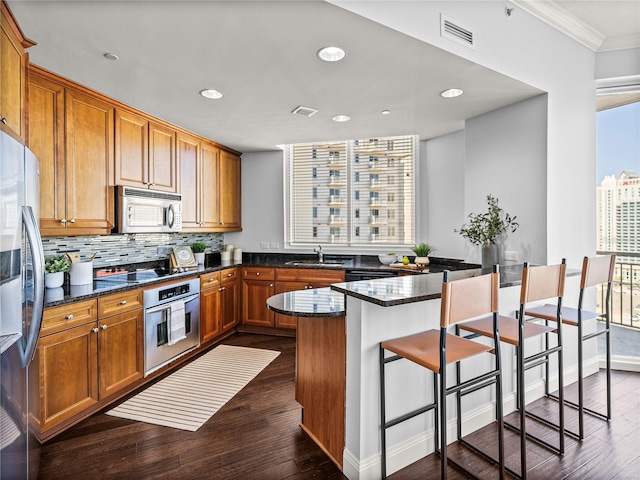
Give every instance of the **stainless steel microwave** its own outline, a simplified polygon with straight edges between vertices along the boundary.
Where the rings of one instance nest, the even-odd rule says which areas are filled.
[[[172,233],[182,231],[182,203],[180,194],[141,189],[123,186],[117,186],[117,202],[118,232],[123,233]]]

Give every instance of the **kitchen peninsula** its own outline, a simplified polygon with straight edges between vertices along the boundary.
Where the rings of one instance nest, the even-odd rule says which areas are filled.
[[[336,370],[344,358],[345,371],[344,410],[330,412],[325,418],[335,421],[336,413],[344,413],[344,451],[330,454],[349,479],[375,479],[380,477],[380,451],[378,345],[380,341],[411,334],[438,327],[442,273],[425,274],[356,282],[333,284],[331,290],[344,295],[346,317],[340,328],[343,335],[332,338],[322,338],[322,323],[330,319],[328,311],[323,313],[320,306],[331,304],[325,290],[294,292],[285,297],[275,296],[269,302],[272,309],[298,316],[298,359],[311,355],[317,360],[317,372],[325,371],[330,363]],[[389,473],[396,471],[435,451],[431,415],[422,415],[395,427],[389,432],[388,461]],[[430,374],[408,362],[398,362],[389,378],[387,406],[392,417],[429,402],[432,397]],[[494,394],[489,389],[474,393],[462,403],[463,433],[468,433],[491,422],[494,417]],[[519,302],[521,271],[519,266],[501,267],[500,313],[513,316]],[[565,382],[570,383],[577,378],[577,347],[574,336],[564,334]],[[504,398],[505,412],[515,411],[515,373],[504,377]],[[567,274],[565,290],[566,305],[577,302],[579,272],[572,271]],[[539,366],[528,374],[531,398],[543,396],[542,370]],[[505,345],[503,352],[503,370],[514,373],[513,348]],[[598,369],[595,346],[587,352],[587,376]],[[475,360],[473,364],[462,364],[463,375],[472,375],[488,366]],[[451,271],[452,280],[481,274],[481,269]],[[305,388],[315,388],[316,395],[326,392],[329,388],[318,375],[315,384],[306,383]],[[305,430],[307,407],[300,399],[297,383],[296,395],[304,410],[302,426]],[[312,437],[326,452],[329,448],[311,430]],[[304,309],[308,308],[317,309],[315,316],[305,317]],[[326,347],[322,352],[301,351],[306,348],[318,348],[318,344]],[[308,333],[300,325],[307,325],[315,330]],[[310,297],[322,300],[308,303]],[[296,381],[301,382],[306,378],[298,376]],[[306,391],[310,399],[315,393]],[[552,387],[557,379],[551,378]],[[533,342],[529,348],[537,348]]]

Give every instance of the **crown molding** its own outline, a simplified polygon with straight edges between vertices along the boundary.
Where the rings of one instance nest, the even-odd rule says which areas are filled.
[[[606,37],[601,33],[589,25],[583,22],[553,1],[510,0],[511,3],[546,23],[595,52],[599,50]]]

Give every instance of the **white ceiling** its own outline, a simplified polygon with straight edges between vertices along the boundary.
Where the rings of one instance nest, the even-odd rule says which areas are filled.
[[[536,89],[322,1],[271,2],[171,1],[62,1],[7,0],[25,35],[38,44],[29,50],[31,62],[130,105],[242,152],[273,150],[279,144],[418,133],[422,139],[460,130],[465,119],[542,93]],[[348,51],[344,61],[332,64],[319,61],[315,51],[328,44],[340,45]],[[555,2],[576,15],[576,4],[590,4],[588,12],[597,12],[596,4],[623,4],[640,2],[562,2]],[[197,93],[204,88],[216,88],[226,95],[221,101],[206,100]],[[438,95],[449,86],[465,89],[463,97],[447,100]],[[320,110],[309,118],[290,114],[299,104]],[[337,114],[350,114],[352,121],[338,124],[330,119]],[[615,20],[607,20],[601,27],[606,38],[614,35],[608,28]],[[106,51],[119,55],[118,62],[103,58]],[[599,21],[605,17],[596,13],[587,13]],[[392,111],[388,116],[380,113],[385,109]]]

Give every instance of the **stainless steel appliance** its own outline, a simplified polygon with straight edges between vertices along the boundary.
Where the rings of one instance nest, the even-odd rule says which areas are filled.
[[[144,290],[144,299],[145,313],[144,317],[145,355],[145,376],[146,376],[184,354],[200,346],[199,326],[200,322],[200,308],[199,295],[200,287],[199,278],[182,281]]]
[[[44,301],[44,262],[42,245],[38,228],[39,196],[38,162],[32,152],[0,130],[0,372],[0,479],[23,479],[36,478],[39,464],[39,444],[29,430],[28,367],[35,351],[40,330]]]
[[[117,201],[118,231],[122,233],[170,233],[182,231],[182,203],[180,194],[163,192],[119,186],[117,190]]]

